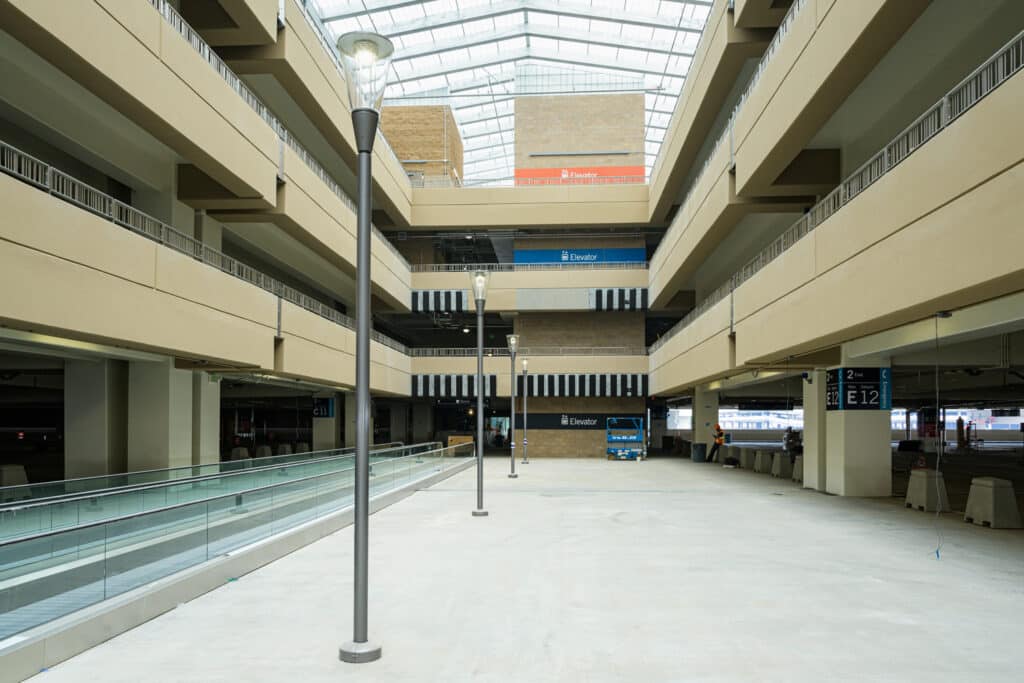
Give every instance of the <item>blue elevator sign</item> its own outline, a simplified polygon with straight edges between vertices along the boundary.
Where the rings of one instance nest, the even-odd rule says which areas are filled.
[[[567,263],[567,264],[644,262],[646,258],[646,249],[642,248],[604,248],[540,249],[519,249],[514,251],[514,263],[529,264]]]
[[[828,369],[826,377],[826,411],[842,410],[891,410],[892,400],[891,368],[845,368]]]

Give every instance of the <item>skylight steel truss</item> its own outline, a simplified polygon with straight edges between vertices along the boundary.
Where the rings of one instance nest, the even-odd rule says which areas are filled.
[[[645,101],[643,147],[648,174],[656,157],[713,1],[709,0],[305,0],[317,6],[329,33],[336,35],[353,30],[371,30],[392,38],[396,47],[386,98],[387,104],[450,104],[463,137],[465,177],[478,173],[491,178],[511,175],[514,165],[514,100],[527,95],[608,92],[643,92]],[[516,83],[516,74],[526,74],[530,86]]]

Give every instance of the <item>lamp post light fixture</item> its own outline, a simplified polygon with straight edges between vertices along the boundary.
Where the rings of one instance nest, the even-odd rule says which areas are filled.
[[[523,372],[523,417],[523,457],[522,464],[529,464],[527,451],[528,441],[527,437],[528,421],[527,401],[529,392],[528,373],[528,360],[524,358],[522,362]]]
[[[510,469],[509,478],[517,478],[518,474],[515,471],[515,427],[516,389],[516,369],[515,365],[519,339],[518,335],[511,334],[507,336],[507,345],[510,352],[511,360],[511,365],[510,380],[511,384],[510,423]]]
[[[483,462],[484,440],[484,403],[483,370],[484,318],[484,310],[488,277],[488,272],[484,270],[477,270],[472,275],[472,290],[476,305],[477,327],[477,375],[476,380],[477,400],[477,506],[471,515],[480,517],[489,515],[483,506]]]
[[[339,657],[343,662],[358,663],[374,661],[381,657],[381,648],[369,641],[367,631],[368,591],[369,444],[370,434],[370,405],[369,384],[371,311],[370,304],[370,258],[372,205],[371,184],[371,156],[389,67],[394,47],[388,39],[372,33],[353,32],[342,35],[337,42],[346,79],[358,157],[357,269],[356,382],[356,440],[354,494],[354,577],[353,640],[343,644],[339,650]]]

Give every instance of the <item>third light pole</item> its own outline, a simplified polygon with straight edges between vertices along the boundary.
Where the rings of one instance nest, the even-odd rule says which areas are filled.
[[[518,476],[515,470],[515,428],[516,390],[516,354],[518,347],[518,335],[511,334],[507,336],[507,343],[511,358],[511,366],[510,379],[511,385],[510,432],[510,469],[509,478],[517,478]]]

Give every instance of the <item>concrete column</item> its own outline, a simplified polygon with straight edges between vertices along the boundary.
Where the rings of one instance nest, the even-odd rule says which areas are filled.
[[[835,495],[866,497],[890,497],[892,492],[891,410],[834,410],[826,413],[826,491]],[[887,367],[890,360],[867,356],[848,361],[844,358],[844,364],[848,367]]]
[[[414,443],[422,443],[430,440],[433,430],[433,406],[431,403],[422,401],[412,404],[412,439]]]
[[[67,360],[64,369],[64,478],[74,478],[124,472],[127,466],[128,368],[127,362],[112,360]]]
[[[400,441],[407,444],[409,440],[409,405],[404,403],[392,403],[390,406],[390,425],[391,441]]]
[[[339,394],[326,394],[318,398],[328,398],[333,399],[334,405],[333,415],[326,417],[312,417],[312,447],[313,451],[327,450],[339,448],[341,444],[342,418],[342,408]],[[345,394],[347,410],[348,396],[354,396],[354,394]],[[351,430],[346,429],[346,438]],[[345,415],[350,414],[346,410]],[[353,434],[353,444],[354,446],[354,432]]]
[[[709,449],[714,441],[713,436],[714,425],[719,422],[719,392],[708,391],[698,386],[694,388],[693,411],[692,415],[693,421],[693,443],[707,443]]]
[[[825,492],[827,467],[826,454],[826,413],[825,406],[826,370],[815,370],[810,373],[811,384],[803,382],[803,417],[804,425],[803,442],[804,446],[803,459],[803,487]]]
[[[192,404],[192,464],[197,465],[220,462],[220,380],[205,372],[195,371],[193,375]]]
[[[354,448],[356,444],[356,393],[347,391],[344,395],[344,410],[343,414],[344,424],[344,446]],[[371,426],[372,424],[372,410],[371,412]],[[371,444],[372,442],[372,433],[371,435]]]
[[[127,471],[186,466],[192,465],[193,434],[192,429],[193,403],[192,398],[193,384],[192,371],[175,369],[171,360],[163,362],[132,361],[129,365],[128,380],[128,428]]]

